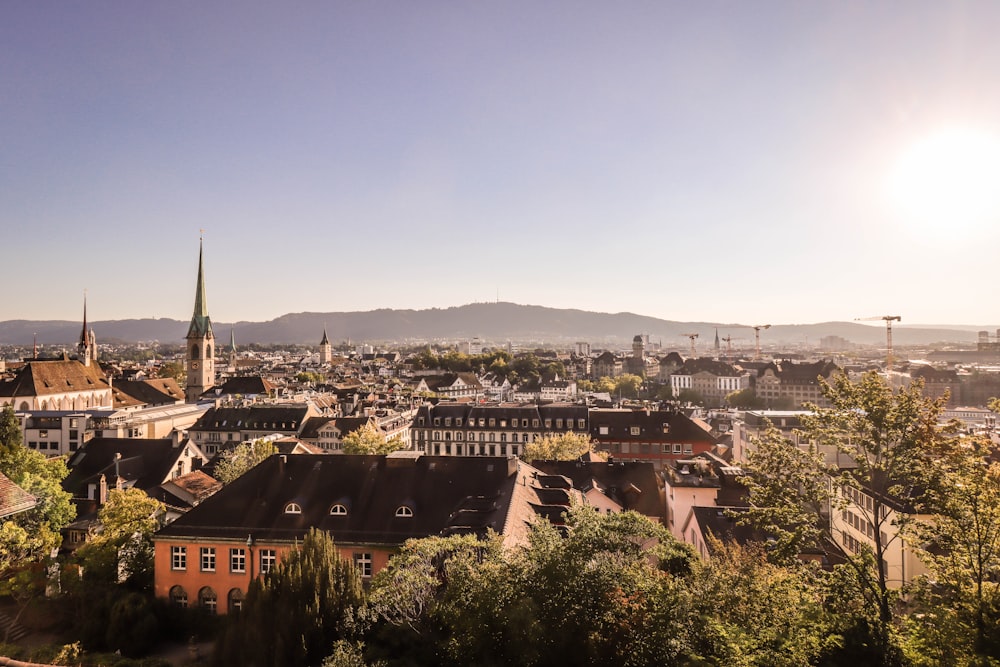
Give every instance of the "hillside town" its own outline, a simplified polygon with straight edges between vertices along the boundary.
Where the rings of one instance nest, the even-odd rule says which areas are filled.
[[[932,417],[926,432],[978,442],[989,452],[999,443],[993,399],[1000,394],[1000,350],[990,334],[982,332],[976,353],[920,350],[921,362],[894,348],[847,354],[847,343],[827,340],[813,353],[784,354],[757,338],[752,355],[737,354],[723,337],[696,351],[694,338],[669,350],[636,333],[630,349],[596,349],[581,341],[569,349],[520,349],[482,337],[458,346],[429,343],[410,349],[332,342],[324,329],[311,349],[240,348],[234,332],[215,332],[209,312],[205,257],[199,252],[193,312],[185,343],[174,353],[129,360],[88,325],[85,302],[77,349],[51,357],[38,352],[3,360],[0,404],[17,426],[0,434],[46,461],[60,461],[67,473],[58,482],[69,503],[57,539],[45,548],[5,535],[3,569],[9,581],[30,570],[29,582],[2,590],[11,601],[0,616],[5,643],[31,636],[38,624],[26,610],[31,599],[73,595],[69,565],[89,574],[88,547],[108,541],[110,509],[129,494],[147,501],[148,545],[146,602],[200,613],[201,637],[221,637],[218,619],[245,613],[255,584],[290,560],[314,530],[329,536],[366,591],[381,577],[400,576],[393,564],[417,541],[433,538],[471,539],[495,545],[499,553],[532,548],[542,524],[568,540],[582,520],[573,513],[584,507],[599,517],[636,514],[658,529],[659,549],[668,540],[695,562],[733,564],[733,549],[776,544],[793,549],[792,560],[829,572],[856,558],[875,579],[876,621],[887,622],[918,602],[926,583],[942,576],[923,536],[908,529],[935,511],[895,478],[903,469],[882,469],[833,436],[818,438],[817,421],[840,414],[856,387],[923,402],[913,421]],[[768,471],[764,450],[777,442],[813,459],[825,476],[816,521],[795,542],[788,513],[757,522]],[[1,477],[4,527],[52,502],[35,486],[18,487],[16,469]],[[134,528],[114,545],[111,585],[131,586]],[[157,642],[147,638],[140,648],[80,637],[94,646],[139,655]],[[980,574],[994,604],[999,563],[995,554]],[[810,499],[789,473],[783,496],[804,506]],[[993,606],[977,627],[982,635],[996,630],[999,619]],[[888,655],[887,639],[871,631],[875,654]],[[967,651],[988,654],[995,647],[971,643]],[[552,446],[584,443],[567,456]]]

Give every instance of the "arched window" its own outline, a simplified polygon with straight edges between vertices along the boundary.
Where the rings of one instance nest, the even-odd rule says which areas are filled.
[[[348,513],[346,506],[338,503],[332,506],[330,510],[329,514],[335,516],[346,516]]]
[[[409,507],[405,505],[402,505],[397,508],[395,515],[397,517],[413,517],[413,510]]]
[[[191,346],[191,358],[196,359],[200,358],[199,357],[199,346],[196,344]]]
[[[28,403],[24,401],[22,401],[19,410],[24,411],[26,411],[30,409],[30,407]]]
[[[213,614],[215,614],[217,610],[217,594],[209,587],[204,587],[199,592],[199,606]]]
[[[293,501],[286,505],[284,510],[285,514],[302,514],[302,507],[297,503]]]
[[[233,588],[228,595],[228,607],[227,609],[228,613],[237,613],[242,611],[245,597],[242,591],[238,588]]]
[[[180,586],[173,586],[170,590],[169,597],[171,604],[185,609],[188,605],[188,596],[185,590]]]
[[[205,358],[208,359],[212,359],[212,349],[210,344],[206,345],[205,354]]]

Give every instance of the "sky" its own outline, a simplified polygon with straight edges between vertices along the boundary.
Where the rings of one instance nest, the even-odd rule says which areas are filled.
[[[0,310],[0,319],[80,319],[85,289],[90,320],[191,316],[202,233],[209,314],[218,322],[267,320],[288,313],[440,308],[493,300],[603,312],[630,312],[671,320],[755,324],[811,323],[900,314],[903,324],[988,324],[999,320],[993,279],[1000,225],[1000,2],[900,2],[436,1],[194,2],[6,0],[0,7]]]

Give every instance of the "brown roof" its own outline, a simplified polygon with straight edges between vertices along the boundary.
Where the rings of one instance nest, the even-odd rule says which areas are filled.
[[[60,394],[77,391],[87,391],[107,389],[108,383],[101,370],[96,364],[87,366],[76,360],[57,360],[33,361],[26,364],[11,381],[0,384],[0,396],[16,397],[21,396],[42,396]]]
[[[28,493],[15,484],[6,476],[0,473],[0,517],[6,517],[34,508],[38,501],[35,496]]]

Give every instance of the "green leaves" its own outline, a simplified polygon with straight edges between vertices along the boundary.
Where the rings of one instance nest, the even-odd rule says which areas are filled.
[[[228,484],[248,471],[278,451],[276,446],[269,440],[260,439],[250,442],[241,443],[232,449],[223,452],[215,470],[215,477],[224,484]]]

